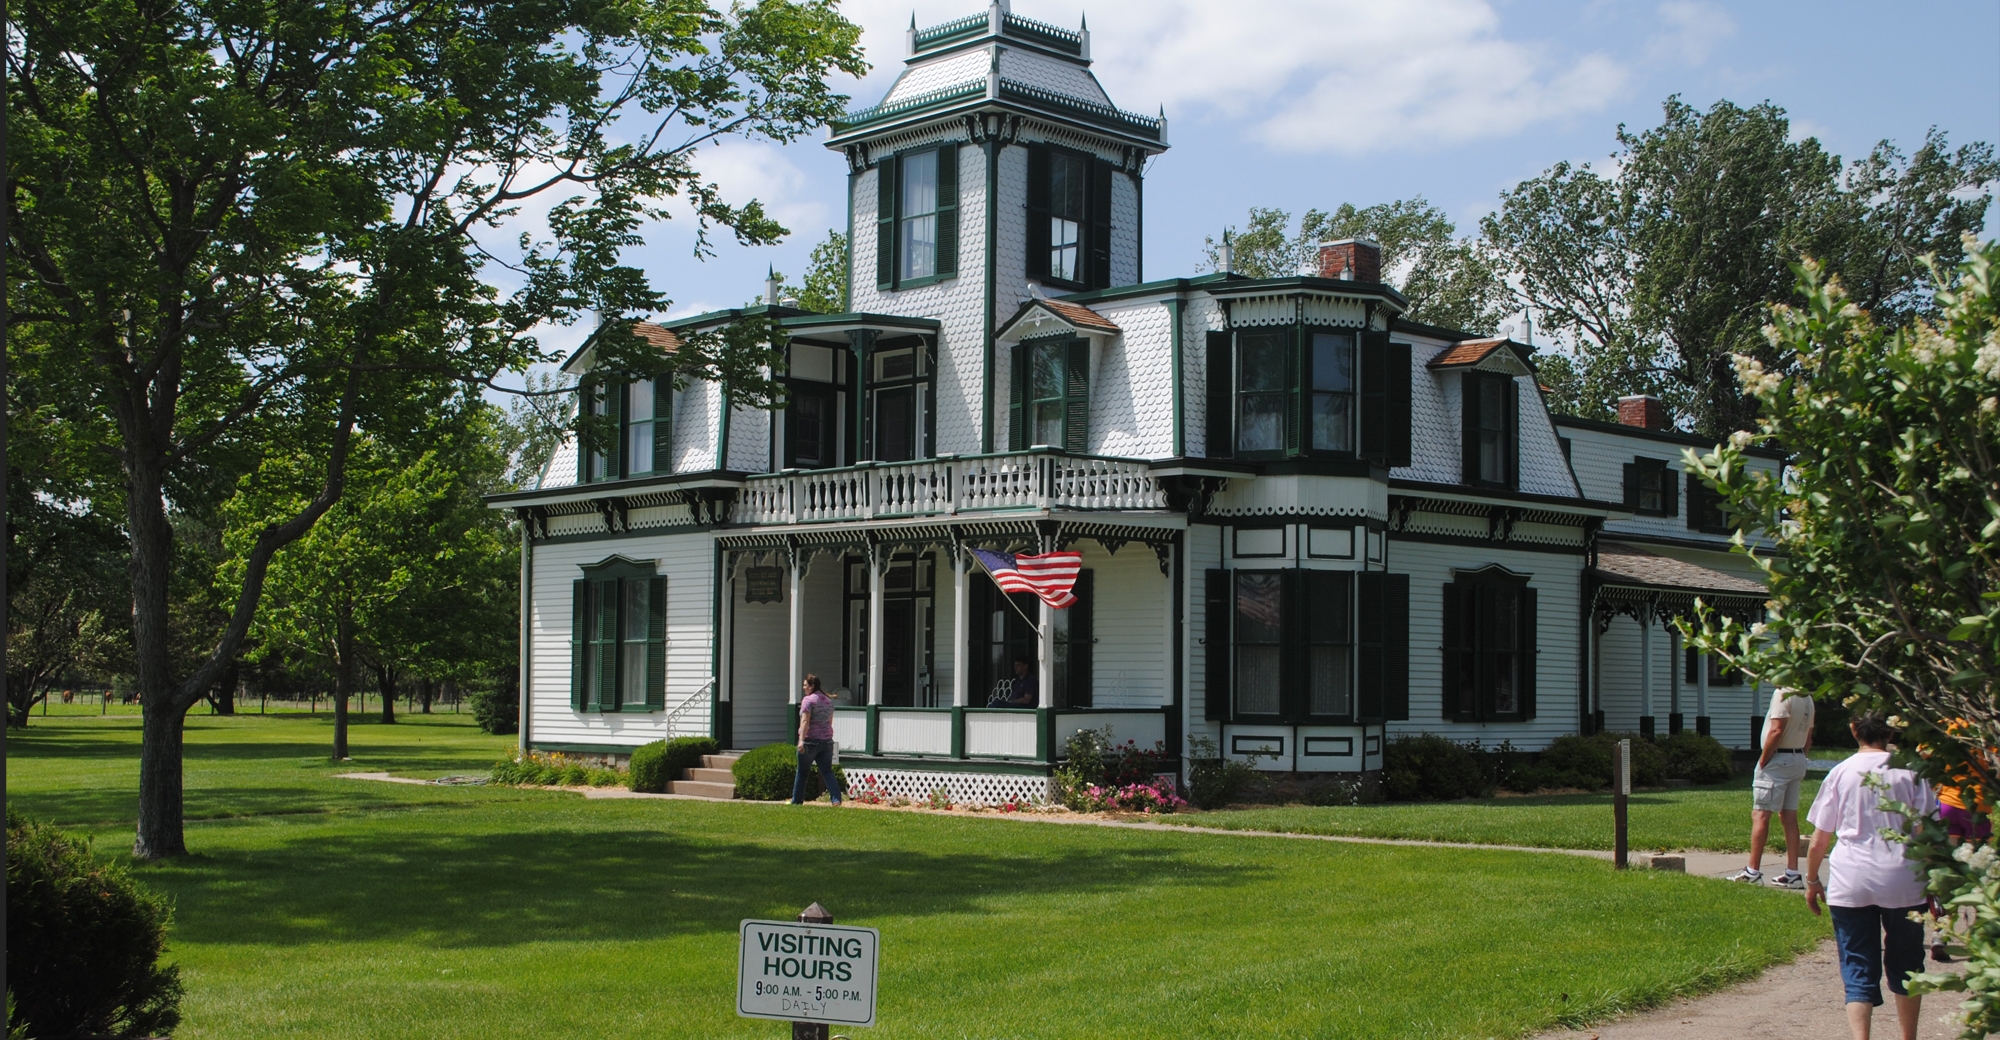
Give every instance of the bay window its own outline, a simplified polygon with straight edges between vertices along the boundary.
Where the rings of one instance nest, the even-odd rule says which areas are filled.
[[[1207,572],[1206,694],[1209,718],[1259,723],[1320,724],[1408,718],[1408,591],[1407,575],[1318,569],[1238,569]]]
[[[1494,566],[1475,572],[1461,572],[1443,588],[1444,716],[1452,721],[1525,720],[1534,718],[1537,592],[1527,585],[1527,578]]]
[[[579,424],[579,482],[588,483],[667,473],[671,468],[672,389],[670,380],[663,377],[624,382],[592,377],[579,387],[580,414],[587,418]]]

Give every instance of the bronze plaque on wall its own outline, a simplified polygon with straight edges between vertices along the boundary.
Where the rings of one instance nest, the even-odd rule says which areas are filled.
[[[783,601],[785,569],[775,566],[752,566],[744,570],[745,603],[777,603]]]

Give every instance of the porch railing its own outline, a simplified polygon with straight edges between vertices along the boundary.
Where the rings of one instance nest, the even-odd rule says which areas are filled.
[[[1104,510],[1165,508],[1165,494],[1144,461],[1079,455],[1049,449],[993,455],[949,456],[904,463],[866,463],[838,469],[784,472],[750,477],[738,504],[737,521],[754,524],[784,524],[1053,508]]]
[[[1064,742],[1079,729],[1109,727],[1115,745],[1130,740],[1150,749],[1156,742],[1169,742],[1168,718],[1171,707],[1141,708],[994,709],[967,707],[921,708],[877,705],[837,707],[834,722],[835,740],[843,753],[891,758],[932,759],[1009,759],[1053,765],[1060,757]]]

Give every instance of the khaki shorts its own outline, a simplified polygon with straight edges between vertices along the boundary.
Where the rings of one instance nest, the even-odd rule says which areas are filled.
[[[1755,771],[1753,782],[1753,809],[1763,811],[1796,811],[1798,807],[1801,783],[1807,772],[1808,756],[1798,752],[1781,752],[1774,755],[1766,766]]]

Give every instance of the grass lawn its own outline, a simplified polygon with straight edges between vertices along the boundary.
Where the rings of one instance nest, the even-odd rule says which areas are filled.
[[[1398,803],[1334,807],[1261,807],[1194,813],[1167,818],[1167,822],[1224,828],[1365,837],[1448,841],[1555,848],[1610,849],[1613,844],[1612,796],[1607,793],[1476,799],[1444,803]],[[1628,836],[1633,849],[1748,851],[1751,806],[1750,777],[1740,776],[1727,783],[1708,787],[1639,791],[1629,797]],[[1813,774],[1801,783],[1801,816],[1816,793],[1822,774]],[[1783,852],[1783,833],[1774,821],[1769,849]]]
[[[1576,1022],[1740,977],[1827,934],[1796,897],[1673,874],[1616,873],[1601,861],[1549,854],[1417,849],[1140,831],[902,813],[652,800],[587,800],[560,792],[424,787],[332,780],[334,771],[383,768],[416,776],[468,771],[490,764],[508,745],[447,716],[354,727],[354,763],[326,762],[327,719],[192,716],[188,763],[191,858],[136,869],[176,900],[171,953],[189,985],[180,1037],[779,1037],[782,1024],[736,1018],[732,1002],[737,923],[746,916],[787,918],[817,899],[844,921],[883,930],[880,1026],[867,1037],[1494,1037]],[[10,796],[28,812],[93,832],[105,852],[129,847],[137,719],[52,718],[10,733]]]

